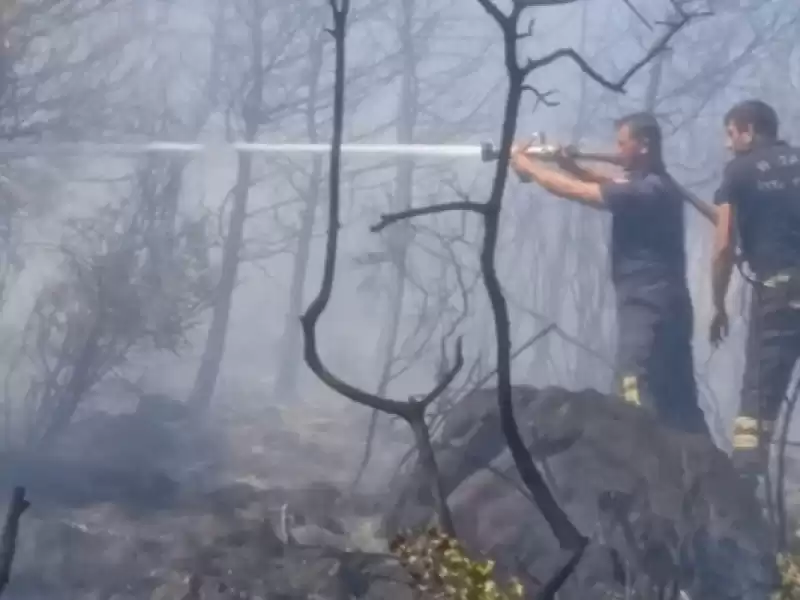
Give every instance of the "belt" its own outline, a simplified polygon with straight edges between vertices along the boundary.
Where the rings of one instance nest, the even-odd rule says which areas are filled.
[[[792,280],[792,276],[788,273],[779,273],[762,281],[762,286],[769,288],[776,288],[783,284],[787,283]]]
[[[760,284],[767,289],[776,290],[785,286],[792,285],[784,291],[786,306],[796,310],[800,309],[800,270],[794,269],[790,269],[792,270],[780,272],[764,279]]]

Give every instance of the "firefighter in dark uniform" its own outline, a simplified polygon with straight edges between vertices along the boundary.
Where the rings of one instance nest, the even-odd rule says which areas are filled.
[[[533,180],[554,195],[610,212],[612,217],[611,240],[612,280],[615,286],[619,334],[617,356],[621,396],[629,402],[652,410],[662,422],[682,431],[710,436],[703,412],[698,403],[692,353],[693,309],[687,283],[683,195],[667,172],[662,157],[662,133],[656,118],[648,113],[636,113],[620,119],[616,125],[619,160],[625,171],[615,176],[604,175],[578,165],[564,152],[560,152],[559,171],[525,155],[525,146],[516,144],[512,152],[512,166],[523,179]]]
[[[778,119],[774,109],[762,101],[752,100],[735,105],[724,118],[729,148],[735,156],[725,168],[722,181],[715,195],[717,213],[712,276],[714,314],[710,329],[710,341],[717,346],[727,333],[728,327],[725,299],[735,260],[735,239],[738,239],[742,260],[751,272],[753,287],[740,408],[734,425],[733,462],[743,475],[752,478],[763,474],[768,464],[770,441],[796,360],[800,354],[800,150],[781,141],[778,135]]]

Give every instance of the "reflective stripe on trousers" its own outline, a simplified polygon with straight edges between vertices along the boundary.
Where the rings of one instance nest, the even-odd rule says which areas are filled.
[[[622,380],[622,398],[628,403],[637,406],[641,406],[641,402],[639,390],[638,379],[636,376],[625,376]]]
[[[735,421],[734,425],[733,446],[734,452],[741,451],[751,451],[769,447],[774,429],[774,422],[766,421],[762,421],[759,428],[759,421],[755,418],[744,416],[738,416]]]

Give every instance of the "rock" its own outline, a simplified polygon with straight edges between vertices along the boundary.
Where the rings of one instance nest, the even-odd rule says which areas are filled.
[[[645,412],[591,390],[573,392],[558,388],[515,387],[515,412],[521,432],[557,498],[577,527],[591,540],[590,549],[570,584],[581,598],[605,597],[607,590],[623,591],[623,583],[649,593],[675,581],[694,598],[763,600],[768,597],[775,574],[767,527],[754,499],[741,485],[726,456],[708,440],[663,428]],[[523,569],[542,582],[566,559],[519,479],[500,429],[495,389],[473,392],[447,415],[437,447],[437,457],[459,536],[472,550],[491,553],[504,571],[520,573]],[[431,501],[418,468],[412,465],[395,484],[392,505],[384,525],[389,536],[401,528],[422,526],[432,518]],[[635,581],[624,573],[623,563],[634,565]]]

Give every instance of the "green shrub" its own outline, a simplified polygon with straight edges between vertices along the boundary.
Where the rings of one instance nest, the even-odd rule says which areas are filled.
[[[790,554],[779,554],[777,557],[777,562],[781,578],[780,588],[773,596],[773,600],[800,600],[800,555]]]
[[[425,597],[438,600],[519,600],[523,598],[524,588],[518,580],[511,578],[503,587],[496,581],[494,575],[495,562],[491,560],[474,560],[469,557],[459,542],[443,533],[437,528],[431,528],[423,534],[414,536],[403,534],[397,536],[390,544],[390,550],[398,559],[411,578],[415,589]]]

